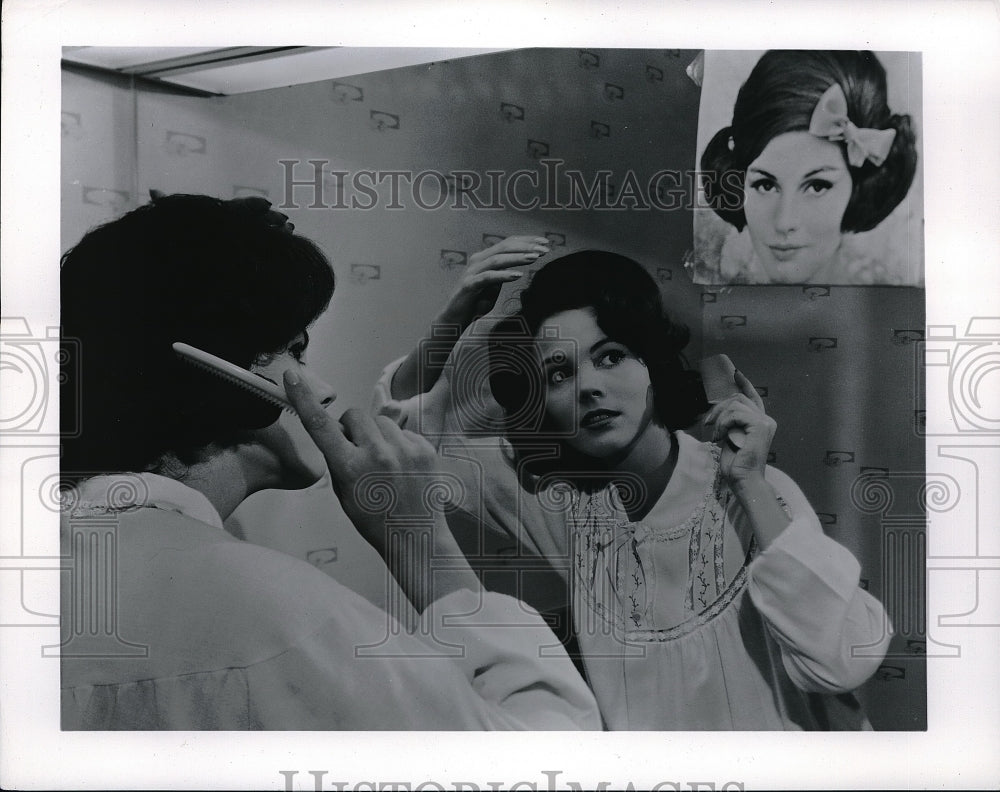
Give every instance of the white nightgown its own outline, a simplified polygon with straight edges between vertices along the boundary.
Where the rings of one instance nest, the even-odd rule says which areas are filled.
[[[429,605],[416,632],[407,632],[389,615],[302,560],[230,537],[206,496],[174,480],[146,473],[96,477],[85,482],[62,522],[64,557],[73,564],[62,585],[62,729],[67,730],[234,730],[585,729],[601,727],[593,697],[567,656],[542,656],[539,648],[555,639],[539,617],[512,598],[489,592],[457,590]]]
[[[882,661],[892,632],[882,604],[859,587],[860,565],[848,550],[825,535],[809,502],[790,478],[770,466],[765,473],[792,521],[763,552],[755,548],[748,518],[719,475],[719,449],[678,431],[678,462],[667,487],[651,511],[638,523],[629,520],[616,487],[589,492],[564,482],[517,477],[509,444],[501,438],[465,436],[461,423],[469,413],[453,405],[450,366],[429,393],[404,401],[391,400],[388,388],[397,363],[388,366],[376,388],[375,408],[407,427],[417,428],[439,447],[446,469],[461,476],[466,486],[457,514],[480,526],[488,548],[500,547],[512,567],[523,567],[518,595],[541,610],[558,604],[553,585],[532,588],[531,581],[542,581],[531,560],[542,556],[570,599],[574,629],[587,675],[608,729],[787,729],[870,728],[850,692],[868,679]]]

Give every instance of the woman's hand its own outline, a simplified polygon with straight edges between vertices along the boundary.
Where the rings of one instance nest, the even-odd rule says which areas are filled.
[[[722,442],[721,471],[731,485],[755,479],[763,480],[770,444],[776,430],[776,422],[765,413],[762,400],[748,379],[737,370],[733,376],[740,392],[714,405],[704,419],[705,425],[714,424],[713,442]],[[728,435],[731,429],[742,430],[745,436],[737,449],[729,440]]]
[[[373,418],[359,409],[348,409],[339,421],[329,413],[311,391],[305,381],[289,370],[284,375],[285,389],[304,427],[322,452],[330,471],[334,490],[357,530],[378,552],[416,609],[421,612],[431,601],[460,588],[479,589],[479,583],[460,550],[445,521],[439,496],[444,483],[434,447],[420,435],[404,430],[384,416]]]
[[[472,256],[455,291],[440,314],[434,319],[424,337],[404,359],[394,373],[390,385],[391,397],[402,400],[430,390],[440,377],[444,364],[461,333],[478,317],[490,312],[494,307],[502,286],[521,277],[522,272],[510,269],[519,265],[529,265],[549,252],[549,242],[545,237],[523,236],[512,236]],[[440,333],[441,328],[457,329],[458,332]]]
[[[544,237],[528,236],[511,236],[492,246],[471,256],[463,276],[441,315],[441,319],[447,322],[458,324],[464,329],[477,317],[490,312],[494,307],[502,286],[519,278],[524,273],[510,269],[516,266],[529,265],[549,252],[549,240]]]
[[[790,518],[781,505],[773,488],[764,478],[770,444],[776,429],[776,422],[765,413],[762,401],[750,382],[741,372],[736,371],[734,380],[740,392],[714,405],[705,418],[705,424],[714,424],[714,441],[722,443],[720,466],[722,473],[749,519],[759,546],[762,550],[767,549],[790,523]],[[732,429],[743,430],[740,447],[735,447],[727,436]]]

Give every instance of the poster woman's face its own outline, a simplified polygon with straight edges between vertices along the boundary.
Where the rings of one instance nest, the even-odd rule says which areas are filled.
[[[825,269],[834,263],[841,241],[841,222],[851,195],[852,179],[839,146],[806,132],[789,132],[773,138],[747,169],[744,190],[744,211],[753,248],[772,283],[798,283],[819,282],[829,275]]]

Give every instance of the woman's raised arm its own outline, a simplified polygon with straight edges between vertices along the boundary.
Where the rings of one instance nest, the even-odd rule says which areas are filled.
[[[523,274],[510,268],[522,265],[529,265],[549,252],[549,242],[545,237],[529,236],[510,236],[493,246],[471,256],[466,270],[457,287],[442,310],[431,323],[425,335],[399,365],[391,379],[391,395],[393,399],[403,400],[429,390],[437,380],[449,353],[457,340],[475,319],[491,311],[504,284],[518,279]],[[440,333],[441,328],[452,328],[454,333]]]

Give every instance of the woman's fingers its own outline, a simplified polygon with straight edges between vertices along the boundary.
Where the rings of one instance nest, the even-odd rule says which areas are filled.
[[[304,379],[291,371],[286,370],[283,377],[285,390],[304,427],[325,456],[329,465],[333,465],[336,460],[344,459],[348,450],[352,445],[345,436],[339,423],[330,414],[316,397]]]
[[[427,453],[436,457],[436,451],[434,447],[426,438],[419,434],[410,430],[401,429],[402,436],[407,440],[419,451],[423,453]]]
[[[473,275],[487,271],[500,270],[515,266],[531,264],[545,254],[545,252],[531,251],[520,253],[500,253],[483,258],[477,261],[470,261],[468,272]]]
[[[748,397],[763,413],[765,411],[762,399],[759,394],[750,381],[741,371],[737,370],[734,375],[734,380],[744,396]]]
[[[478,289],[483,289],[490,285],[500,285],[517,280],[523,276],[523,272],[515,270],[487,270],[475,274],[469,277],[467,282],[471,288]]]
[[[748,405],[734,404],[731,408],[722,411],[716,423],[713,441],[719,442],[728,437],[729,444],[723,444],[724,464],[728,455],[729,461],[724,468],[725,474],[729,477],[735,474],[744,475],[755,473],[763,474],[776,425],[773,420]]]
[[[485,250],[472,255],[455,291],[446,306],[444,313],[448,315],[450,321],[456,321],[464,325],[491,310],[502,286],[522,277],[522,273],[510,270],[514,267],[530,265],[549,252],[549,243],[545,237],[522,236],[507,238]]]
[[[346,437],[353,443],[360,448],[371,450],[379,448],[384,442],[384,436],[374,418],[365,412],[357,408],[350,408],[342,415],[340,421],[344,428]]]
[[[497,269],[531,262],[550,252],[550,243],[545,237],[523,236],[514,236],[506,238],[495,245],[472,255],[469,262],[469,271],[476,272],[488,269]]]
[[[713,425],[713,440],[718,441],[734,430],[742,430],[739,442],[733,441],[736,446],[744,445],[745,435],[749,433],[769,443],[776,427],[775,422],[764,411],[759,395],[754,391],[755,398],[739,393],[714,405],[706,414],[703,421],[705,425]]]
[[[738,400],[746,398],[741,393],[716,402],[704,416],[703,423],[707,425],[717,422],[720,414],[723,410],[727,409],[734,400]]]
[[[401,427],[393,420],[387,416],[379,415],[374,420],[377,428],[381,434],[382,439],[388,444],[394,447],[409,449],[412,445],[411,441],[405,436]]]
[[[421,436],[413,432],[403,429],[394,421],[386,416],[378,416],[375,420],[387,445],[398,451],[397,455],[401,469],[410,471],[428,469],[436,465],[436,452],[432,444]]]
[[[715,417],[715,428],[714,433],[715,439],[719,439],[734,427],[743,428],[748,430],[768,424],[771,420],[753,406],[734,400],[724,406]]]
[[[551,243],[546,237],[521,235],[509,236],[492,246],[477,254],[486,257],[494,254],[503,253],[548,252]]]

